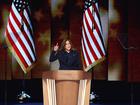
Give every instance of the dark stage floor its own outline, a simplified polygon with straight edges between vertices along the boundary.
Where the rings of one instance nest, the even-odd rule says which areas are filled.
[[[90,103],[90,105],[140,105],[140,102],[135,103],[123,102],[106,102],[102,103],[104,102],[101,102],[97,103]],[[43,105],[43,103],[39,102],[35,102],[33,103],[10,103],[4,104],[6,103],[0,103],[0,105]]]
[[[96,94],[100,96],[99,97],[97,101],[96,99],[93,103],[89,105],[140,105],[140,83],[134,83],[132,84],[125,81],[119,82],[121,81],[93,81],[92,85],[93,83],[92,91],[95,91]],[[0,105],[43,105],[42,102],[43,102],[42,85],[42,80],[40,79],[33,79],[31,80],[26,80],[25,82],[26,88],[23,88],[22,85],[22,80],[16,80],[4,81],[0,81]],[[31,97],[30,101],[26,101],[29,103],[15,103],[19,101],[17,101],[17,95],[22,91],[20,90],[24,90],[31,95]],[[6,102],[8,103],[3,103]]]

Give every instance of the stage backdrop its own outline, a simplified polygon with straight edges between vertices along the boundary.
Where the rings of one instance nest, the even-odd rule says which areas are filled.
[[[100,80],[120,81],[124,80],[135,81],[140,81],[140,73],[139,71],[140,67],[138,63],[140,59],[139,48],[139,37],[137,33],[139,33],[137,26],[136,16],[140,16],[136,12],[135,6],[135,2],[133,2],[134,5],[131,5],[132,1],[130,0],[98,0],[102,26],[103,30],[103,36],[106,49],[107,53],[107,59],[95,67],[94,66],[93,78]],[[37,55],[37,62],[35,67],[24,77],[28,79],[33,78],[41,78],[42,71],[50,70],[54,70],[58,69],[59,65],[57,61],[53,63],[49,63],[49,58],[52,48],[58,41],[59,45],[63,39],[67,37],[71,38],[73,42],[74,47],[81,53],[81,35],[82,17],[84,5],[84,0],[31,0],[31,16],[33,24],[35,46]],[[0,4],[1,8],[0,9],[0,80],[9,79],[21,79],[25,76],[23,72],[15,59],[8,50],[4,40],[4,34],[11,5],[12,0],[0,0]],[[128,5],[130,9],[128,9]]]

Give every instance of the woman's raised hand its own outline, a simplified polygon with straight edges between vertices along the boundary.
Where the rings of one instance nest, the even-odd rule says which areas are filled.
[[[58,42],[54,47],[53,49],[54,51],[58,51],[59,47]]]

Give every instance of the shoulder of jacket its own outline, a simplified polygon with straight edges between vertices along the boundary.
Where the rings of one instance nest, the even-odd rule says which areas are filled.
[[[76,50],[72,50],[72,53],[78,54],[78,51]]]

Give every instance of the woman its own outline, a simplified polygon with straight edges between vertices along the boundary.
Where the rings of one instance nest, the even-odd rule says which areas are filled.
[[[71,40],[67,39],[63,41],[60,50],[59,47],[58,42],[54,47],[52,53],[51,53],[49,61],[52,62],[58,59],[60,65],[59,69],[62,70],[81,70],[82,68],[79,55],[77,51],[73,49],[72,50],[72,45]]]

